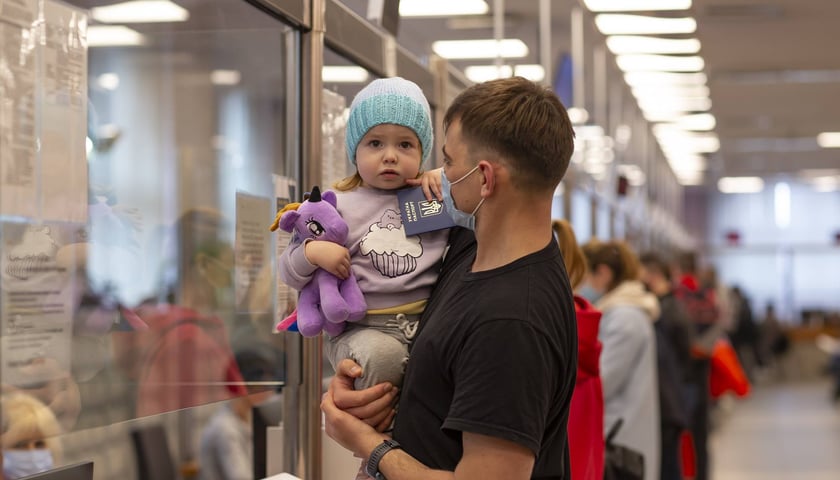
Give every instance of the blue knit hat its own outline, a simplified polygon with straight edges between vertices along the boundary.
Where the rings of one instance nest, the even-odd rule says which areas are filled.
[[[374,80],[358,93],[351,104],[349,118],[347,123],[345,143],[348,158],[352,164],[356,164],[356,151],[358,144],[370,129],[381,124],[394,124],[406,127],[414,131],[421,143],[423,163],[429,158],[433,147],[433,131],[429,103],[421,90],[414,82],[398,77]]]

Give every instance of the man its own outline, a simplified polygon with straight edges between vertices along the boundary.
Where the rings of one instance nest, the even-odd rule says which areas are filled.
[[[718,323],[720,313],[716,301],[714,290],[703,287],[698,278],[698,262],[696,252],[689,251],[680,254],[676,269],[674,294],[686,311],[693,329],[692,360],[687,379],[686,409],[688,413],[689,427],[693,438],[696,468],[695,480],[706,480],[710,478],[709,470],[710,466],[708,442],[710,423],[711,399],[709,393],[710,357],[715,341],[724,334],[724,326]]]
[[[661,480],[683,480],[680,451],[680,440],[683,432],[688,426],[688,421],[685,400],[687,390],[686,381],[690,379],[692,359],[691,350],[693,327],[683,307],[675,297],[669,269],[667,263],[655,253],[646,253],[640,256],[641,266],[641,279],[649,291],[656,295],[659,301],[661,313],[654,325],[657,341],[657,358],[659,381],[661,451]]]
[[[388,437],[369,426],[388,424],[389,412],[378,408],[392,399],[395,391],[382,385],[360,392],[347,391],[358,371],[351,371],[352,361],[343,363],[322,402],[328,435],[367,461],[367,473],[393,480],[473,479],[570,479],[566,429],[577,364],[576,331],[572,291],[550,226],[552,194],[566,171],[573,148],[573,131],[564,107],[553,93],[523,78],[511,78],[475,85],[462,92],[446,112],[445,125],[443,196],[451,216],[468,229],[455,229],[439,281],[423,314],[403,384],[393,435],[399,446],[382,442]],[[475,238],[467,230],[474,226]]]
[[[655,253],[650,252],[640,255],[640,261],[642,266],[641,279],[649,291],[657,296],[661,310],[660,321],[663,332],[675,354],[676,365],[683,377],[687,375],[692,360],[691,351],[693,336],[693,326],[684,308],[675,295],[669,267],[667,263]]]

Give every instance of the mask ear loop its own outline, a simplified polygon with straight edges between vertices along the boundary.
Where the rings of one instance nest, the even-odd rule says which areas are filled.
[[[476,165],[476,166],[457,180],[453,182],[450,182],[450,185],[454,185],[462,181],[468,177],[479,168],[479,165]],[[446,174],[441,173],[444,175]]]

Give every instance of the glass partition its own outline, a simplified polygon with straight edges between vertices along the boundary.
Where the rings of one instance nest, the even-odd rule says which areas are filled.
[[[272,334],[277,296],[283,300],[275,275],[276,238],[268,230],[280,203],[297,197],[298,160],[289,145],[297,140],[298,98],[289,68],[296,68],[295,33],[283,23],[241,0],[209,0],[173,3],[168,19],[149,18],[137,24],[139,13],[93,8],[87,33],[87,124],[80,129],[87,154],[87,181],[82,185],[87,211],[84,221],[2,216],[3,274],[2,281],[3,387],[32,395],[51,408],[63,432],[103,425],[279,388],[286,377],[282,334]],[[71,6],[89,9],[103,3],[91,0],[70,0]],[[81,169],[35,174],[77,176]]]

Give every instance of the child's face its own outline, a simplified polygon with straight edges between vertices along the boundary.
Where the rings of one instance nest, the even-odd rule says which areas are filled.
[[[381,124],[370,129],[359,143],[356,152],[356,163],[358,171],[365,185],[376,188],[388,190],[400,188],[405,185],[406,179],[417,178],[422,160],[422,150],[420,142],[414,131],[406,127],[392,124]]]

